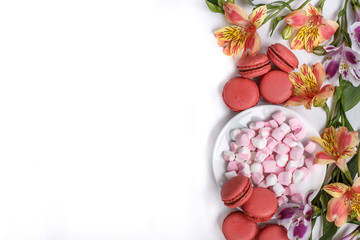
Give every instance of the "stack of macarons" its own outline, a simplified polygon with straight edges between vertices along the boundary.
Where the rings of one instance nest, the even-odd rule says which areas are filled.
[[[223,221],[222,229],[225,237],[228,240],[250,240],[255,239],[264,240],[271,236],[275,239],[287,239],[287,230],[282,226],[275,224],[268,224],[262,227],[259,232],[258,223],[268,222],[275,214],[278,208],[278,203],[275,194],[267,188],[259,187],[253,187],[249,178],[242,175],[238,175],[225,183],[221,190],[221,197],[226,207],[237,208],[241,207],[242,211],[238,210],[230,213]]]
[[[281,104],[290,98],[293,93],[293,85],[290,80],[288,73],[298,67],[299,61],[292,51],[280,43],[276,43],[268,47],[267,54],[259,53],[254,56],[249,56],[242,58],[238,61],[237,66],[240,76],[233,78],[226,83],[223,89],[222,96],[225,103],[232,111],[236,111],[238,112],[254,106],[259,102],[260,96],[268,102],[276,105]],[[261,77],[259,86],[252,80],[249,78]],[[271,61],[278,69],[271,70]]]

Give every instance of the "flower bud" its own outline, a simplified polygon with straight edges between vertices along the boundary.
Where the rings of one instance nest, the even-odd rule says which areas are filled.
[[[284,40],[288,40],[292,35],[292,27],[291,25],[287,25],[283,30],[282,33],[282,37]]]
[[[318,46],[313,49],[313,53],[316,55],[321,56],[325,55],[327,53],[323,46]]]

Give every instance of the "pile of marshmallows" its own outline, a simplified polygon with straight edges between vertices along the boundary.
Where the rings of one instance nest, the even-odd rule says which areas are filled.
[[[249,128],[235,129],[231,131],[231,135],[230,150],[224,151],[223,156],[224,160],[227,161],[227,171],[225,174],[228,180],[240,174],[251,178],[252,182],[256,186],[268,188],[274,192],[278,199],[279,206],[288,201],[302,203],[302,196],[297,191],[295,184],[304,179],[312,168],[314,159],[311,154],[315,151],[316,145],[313,141],[307,141],[305,146],[300,142],[306,135],[306,130],[298,118],[291,118],[287,120],[285,115],[281,110],[272,114],[272,119],[265,121],[257,121],[249,124]]]

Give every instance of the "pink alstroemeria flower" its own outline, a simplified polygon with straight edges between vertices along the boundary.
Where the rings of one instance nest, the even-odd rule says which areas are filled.
[[[300,68],[300,73],[292,72],[288,75],[290,80],[294,86],[294,92],[292,97],[286,102],[284,106],[295,106],[304,105],[306,109],[311,109],[312,105],[319,107],[323,106],[328,98],[333,94],[334,90],[334,86],[330,84],[325,86],[321,87],[325,78],[325,74],[323,66],[321,63],[316,63],[312,68],[304,63]]]
[[[360,233],[360,226],[359,226],[350,233],[341,239],[342,240],[358,240],[359,238],[359,236],[358,236]]]
[[[330,20],[326,19],[322,16],[320,11],[315,7],[313,5],[309,4],[306,11],[302,9],[296,10],[286,16],[285,19],[288,25],[290,25],[298,30],[295,37],[291,43],[291,48],[298,50],[305,48],[307,52],[311,53],[315,47],[316,47],[321,43],[330,38],[336,31],[339,26],[335,21]]]
[[[342,183],[334,183],[324,186],[323,189],[329,194],[333,197],[328,203],[327,208],[327,212],[326,219],[330,222],[335,222],[335,225],[339,227],[343,226],[347,221],[349,213],[353,210],[357,213],[357,220],[360,220],[360,178],[357,178],[352,187]]]
[[[278,224],[282,225],[288,229],[287,235],[289,239],[308,240],[311,234],[311,218],[312,214],[311,199],[313,192],[309,192],[306,196],[302,204],[294,203],[286,203],[281,206],[278,210],[277,214]]]
[[[352,157],[356,153],[355,148],[359,141],[358,138],[358,132],[354,131],[350,131],[345,127],[341,127],[336,130],[333,126],[325,129],[323,135],[322,133],[321,138],[315,137],[310,137],[315,141],[325,150],[323,151],[317,152],[314,161],[315,164],[327,164],[334,163],[340,170],[346,174],[349,172],[348,167],[346,163],[346,159]]]
[[[350,32],[353,39],[354,40],[356,41],[359,46],[360,46],[360,22],[354,22],[350,27]]]
[[[340,74],[343,79],[348,81],[352,83],[356,87],[360,85],[360,54],[348,47],[343,44],[342,46],[336,47],[330,45],[324,48],[328,53],[325,59],[324,65],[326,76],[329,81],[333,82],[337,81]]]
[[[218,39],[218,45],[223,48],[223,53],[227,55],[235,57],[244,49],[244,55],[254,55],[260,50],[261,40],[259,35],[256,31],[262,24],[266,16],[267,12],[267,8],[265,5],[257,8],[253,10],[249,17],[243,9],[237,5],[232,3],[228,3],[224,6],[225,16],[228,22],[235,25],[228,26],[220,29],[214,32],[215,37]]]

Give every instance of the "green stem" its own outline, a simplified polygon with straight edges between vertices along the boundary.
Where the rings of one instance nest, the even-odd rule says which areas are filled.
[[[307,5],[311,0],[309,0],[305,1],[298,9],[297,7],[297,10],[301,9]]]
[[[326,125],[324,126],[328,127],[330,120],[330,111],[328,106],[325,102],[325,106],[324,104],[323,109],[325,110],[327,118]]]
[[[358,145],[357,148],[357,167],[358,169],[357,168],[358,172],[358,177],[360,177],[360,145]]]
[[[353,180],[349,171],[350,170],[348,170],[344,172],[345,176],[351,185],[352,187],[353,183]]]
[[[322,10],[325,2],[327,0],[323,0],[318,4],[317,8],[320,10]]]
[[[281,13],[286,6],[285,4],[281,6],[280,6],[276,12],[270,16],[266,17],[263,23],[261,24],[263,25],[270,20],[275,17],[280,13]],[[287,5],[291,4],[294,0],[288,0],[290,1],[286,2]]]

